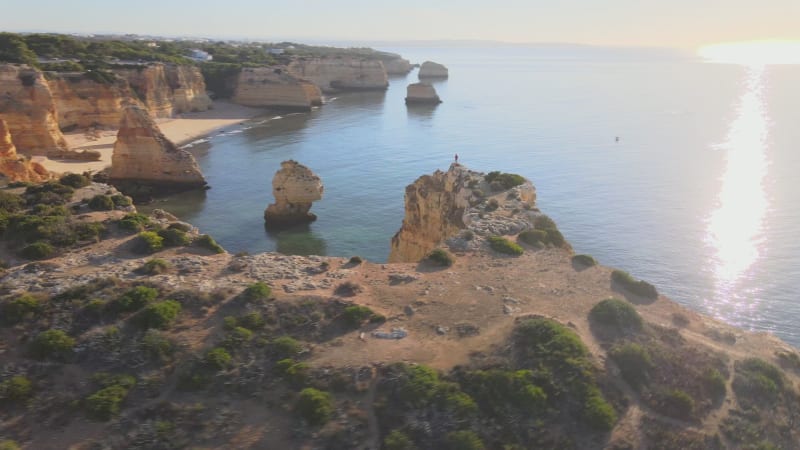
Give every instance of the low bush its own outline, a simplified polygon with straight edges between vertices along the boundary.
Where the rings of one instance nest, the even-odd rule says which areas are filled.
[[[123,294],[110,302],[109,301],[108,308],[114,313],[121,313],[137,311],[155,300],[158,296],[158,292],[156,289],[144,286],[137,286],[127,291]]]
[[[265,326],[265,321],[261,314],[257,312],[252,312],[239,317],[236,320],[237,325],[253,331],[261,329]]]
[[[134,250],[138,253],[154,253],[163,249],[164,244],[164,240],[158,233],[150,231],[145,231],[139,233],[134,243]]]
[[[0,383],[0,400],[5,400],[14,402],[18,402],[27,399],[33,392],[33,383],[25,376],[18,375],[11,378]]]
[[[442,267],[449,267],[454,263],[454,259],[450,253],[443,249],[437,248],[430,252],[426,258],[430,262],[435,265]]]
[[[17,442],[12,440],[0,440],[0,450],[21,450],[21,448]]]
[[[740,400],[753,403],[762,403],[771,404],[778,400],[779,396],[783,389],[784,385],[784,377],[780,370],[775,366],[759,358],[747,358],[747,359],[737,362],[735,366],[735,373],[732,386]]]
[[[138,273],[148,275],[155,275],[164,273],[169,270],[169,264],[164,260],[159,258],[155,258],[147,261],[139,268],[137,270]]]
[[[597,303],[591,310],[589,314],[589,318],[593,323],[606,326],[611,327],[620,332],[631,331],[639,331],[642,327],[642,319],[634,307],[627,302],[614,298],[610,298]]]
[[[519,175],[510,173],[503,173],[499,171],[493,171],[488,173],[485,177],[486,182],[489,183],[497,182],[505,189],[509,189],[522,184],[526,182],[525,178]]]
[[[71,187],[76,189],[87,186],[91,183],[90,179],[84,175],[72,173],[67,173],[60,178],[59,181],[60,184]]]
[[[204,360],[207,366],[217,370],[222,370],[226,369],[231,365],[232,357],[226,349],[221,347],[215,347],[206,352]]]
[[[685,392],[679,389],[674,389],[667,392],[660,393],[657,397],[658,410],[665,415],[685,420],[690,418],[693,412],[695,404],[694,400]]]
[[[110,197],[115,207],[127,207],[132,205],[133,203],[131,198],[127,196],[120,194],[115,194]]]
[[[290,358],[286,358],[277,362],[275,367],[278,374],[286,381],[296,386],[301,385],[307,381],[311,367],[307,363],[297,362]]]
[[[342,314],[343,319],[348,326],[353,328],[357,328],[366,320],[373,316],[373,312],[369,307],[358,305],[352,305],[345,308]]]
[[[643,347],[635,343],[629,343],[615,347],[609,352],[609,355],[619,368],[622,376],[631,386],[638,388],[646,382],[648,377],[648,373],[653,366],[652,359],[648,351]]]
[[[19,195],[4,191],[0,191],[0,210],[7,213],[11,213],[16,212],[22,209],[25,204],[25,200]]]
[[[168,329],[177,318],[181,311],[181,304],[173,300],[166,300],[160,302],[148,304],[137,316],[137,323],[142,327],[146,329],[152,328],[161,329]]]
[[[85,399],[84,404],[86,408],[87,415],[95,420],[106,421],[119,414],[123,402],[127,397],[130,391],[135,384],[135,379],[130,376],[115,376],[104,373],[95,374],[94,380],[103,386],[102,388]]]
[[[637,280],[628,273],[620,270],[614,270],[611,275],[611,279],[630,292],[644,298],[655,299],[659,296],[656,289],[653,285],[642,280]]]
[[[413,442],[406,434],[399,430],[393,430],[384,438],[383,445],[384,450],[413,450],[416,448]]]
[[[597,265],[597,262],[592,256],[584,254],[579,254],[572,257],[572,262],[578,265],[586,267],[591,267]]]
[[[718,370],[712,368],[703,373],[702,378],[702,384],[714,402],[719,403],[724,399],[727,390],[726,385],[726,380]]]
[[[29,347],[30,354],[35,358],[40,359],[64,359],[71,355],[76,341],[61,330],[51,329],[40,333],[34,338]]]
[[[27,187],[24,196],[28,205],[46,204],[47,205],[62,205],[70,201],[74,193],[74,188],[64,185],[55,181],[49,181],[41,184],[33,185]]]
[[[235,352],[247,343],[252,340],[254,333],[250,330],[240,326],[234,326],[228,330],[222,343],[222,346],[231,351]]]
[[[363,262],[363,258],[359,256],[352,256],[349,260],[349,264],[356,265],[358,265],[362,263]]]
[[[528,229],[524,231],[519,234],[518,239],[524,243],[530,245],[542,245],[547,243],[547,232],[543,230]]]
[[[142,339],[142,344],[145,351],[152,361],[165,362],[171,360],[175,350],[175,343],[158,330],[152,329],[147,331]]]
[[[485,445],[477,434],[470,430],[461,430],[448,433],[445,440],[447,450],[481,450],[485,449]]]
[[[327,392],[312,388],[305,388],[300,393],[297,401],[295,407],[296,412],[307,422],[312,425],[321,425],[329,420],[334,410],[334,406],[333,397]]]
[[[345,281],[337,286],[334,291],[335,294],[340,296],[347,297],[354,296],[358,294],[363,291],[363,288],[357,283],[350,281]]]
[[[183,230],[176,228],[168,228],[157,231],[157,234],[162,238],[164,246],[168,246],[172,247],[179,246],[185,246],[191,244],[191,238]]]
[[[289,336],[282,336],[272,340],[269,345],[269,351],[279,359],[293,358],[299,354],[304,348],[300,342]]]
[[[91,198],[88,203],[89,208],[94,211],[105,211],[114,210],[115,206],[114,202],[110,196],[106,195],[98,194]]]
[[[489,239],[490,247],[495,251],[506,254],[518,256],[518,255],[522,255],[524,251],[522,247],[501,236],[490,236]]]
[[[498,209],[500,205],[498,200],[494,198],[488,200],[486,207],[486,211],[494,211]]]
[[[205,234],[198,237],[195,242],[199,246],[206,249],[210,250],[215,253],[223,253],[226,251],[209,235]]]
[[[52,257],[55,253],[55,248],[49,243],[42,241],[38,241],[24,247],[19,251],[18,255],[23,258],[33,260],[40,260]]]
[[[241,295],[243,299],[247,302],[258,302],[265,301],[269,299],[271,295],[271,288],[266,284],[262,282],[257,282],[247,286],[247,288],[243,291]]]
[[[612,406],[608,403],[596,389],[592,389],[584,402],[583,416],[587,424],[591,427],[599,431],[609,431],[613,429],[618,417],[616,412]]]
[[[5,325],[15,325],[24,320],[34,317],[43,309],[39,299],[29,294],[23,294],[12,300],[4,302],[0,307],[0,321]]]
[[[138,213],[128,213],[116,223],[120,229],[132,231],[139,232],[144,230],[151,225],[150,219],[145,215]]]

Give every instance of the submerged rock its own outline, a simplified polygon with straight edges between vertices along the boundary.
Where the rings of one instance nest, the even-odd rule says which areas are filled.
[[[407,95],[405,99],[406,104],[412,105],[415,104],[422,104],[433,105],[441,103],[441,99],[437,94],[435,89],[432,85],[422,82],[407,85]]]
[[[440,64],[430,61],[426,61],[421,65],[418,76],[420,79],[425,78],[449,78],[449,73],[448,69],[444,65]]]
[[[324,188],[319,177],[304,165],[292,160],[281,162],[281,169],[275,173],[272,183],[275,203],[269,205],[264,212],[265,223],[269,227],[280,227],[311,222],[317,219],[315,214],[309,212],[313,202],[321,199]]]

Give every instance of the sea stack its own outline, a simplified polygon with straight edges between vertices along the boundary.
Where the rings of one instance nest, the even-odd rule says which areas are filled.
[[[138,106],[127,106],[123,113],[112,156],[112,164],[109,175],[111,182],[130,182],[155,186],[171,191],[178,191],[204,187],[206,182],[195,159],[189,152],[180,149],[172,142],[165,137],[146,110]]]
[[[36,162],[31,162],[29,158],[18,155],[6,123],[3,119],[0,119],[0,176],[4,177],[8,182],[20,181],[39,182],[47,180],[50,176],[49,172],[42,166]]]
[[[409,84],[407,88],[407,96],[405,99],[406,105],[435,105],[441,103],[441,100],[437,94],[435,89],[432,85],[422,82]]]
[[[449,78],[449,73],[448,69],[444,65],[440,64],[430,61],[425,61],[421,66],[418,75],[419,79],[426,78]]]
[[[309,211],[313,202],[321,199],[324,188],[320,178],[304,165],[292,160],[281,162],[281,169],[277,171],[272,182],[274,202],[267,207],[264,213],[265,222],[267,227],[283,227],[312,222],[318,217]]]

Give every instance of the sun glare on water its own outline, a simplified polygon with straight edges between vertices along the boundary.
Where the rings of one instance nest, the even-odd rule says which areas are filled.
[[[698,55],[710,62],[749,65],[786,64],[800,64],[800,41],[790,40],[763,40],[759,41],[736,42],[708,45],[698,49]]]

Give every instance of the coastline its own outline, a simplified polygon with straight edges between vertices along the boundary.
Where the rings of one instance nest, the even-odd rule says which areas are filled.
[[[215,101],[213,109],[207,111],[182,114],[175,118],[157,120],[158,126],[167,138],[174,142],[179,147],[229,127],[240,124],[265,113],[264,109],[248,107],[225,101]],[[34,157],[33,160],[42,164],[47,170],[57,173],[64,173],[68,172],[81,173],[88,171],[96,173],[110,166],[117,130],[102,130],[94,134],[83,132],[63,133],[70,148],[75,151],[86,150],[100,151],[101,157],[98,161],[55,160],[44,157]]]

